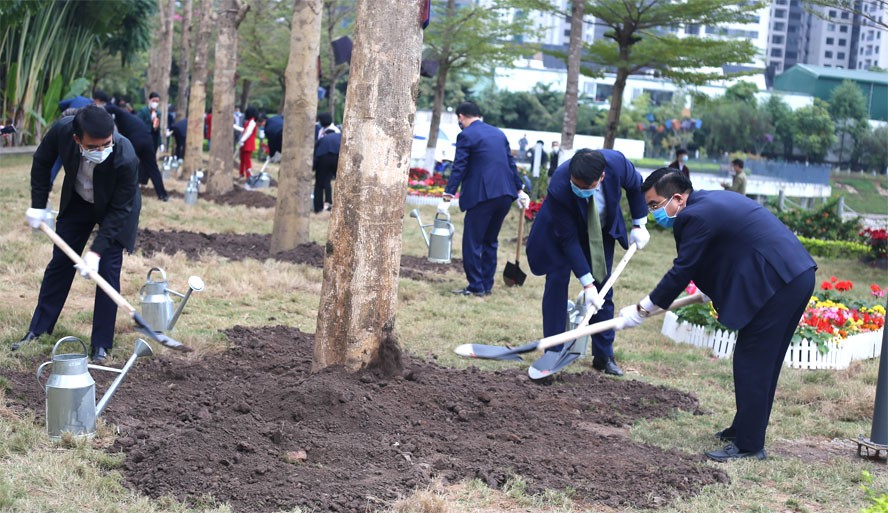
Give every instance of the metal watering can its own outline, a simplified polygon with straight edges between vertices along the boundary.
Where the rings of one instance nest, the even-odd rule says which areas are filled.
[[[576,302],[569,300],[567,302],[567,330],[572,330],[578,327],[580,322],[584,319],[587,309],[582,301],[579,297]],[[583,357],[587,356],[591,339],[591,335],[586,335],[575,339],[572,348],[568,351],[571,353],[576,353]]]
[[[85,344],[77,337],[69,336],[58,340],[51,353],[51,360],[40,365],[36,372],[36,377],[46,395],[46,428],[50,439],[59,440],[65,432],[78,436],[92,437],[96,430],[96,420],[102,413],[124,378],[138,357],[154,355],[151,348],[143,339],[138,339],[133,353],[122,369],[88,364],[88,352]],[[119,373],[97,405],[95,401],[95,383],[88,370],[93,369]],[[83,347],[84,353],[63,354],[57,355],[56,350],[62,343],[76,341]],[[41,379],[47,365],[52,365],[51,373],[44,383]]]
[[[163,158],[162,165],[162,179],[169,179],[171,176],[172,163],[173,157],[167,156]]]
[[[198,198],[200,181],[203,177],[203,172],[199,170],[193,173],[185,189],[184,196],[184,200],[185,204],[190,205],[196,204]]]
[[[184,294],[180,293],[168,288],[167,276],[164,270],[158,267],[153,267],[147,273],[147,281],[140,290],[141,310],[142,317],[155,332],[162,332],[172,330],[192,292],[199,292],[203,290],[205,285],[202,279],[197,276],[191,276],[188,281],[189,290]],[[174,312],[173,300],[169,294],[175,295],[181,298],[178,308]],[[161,276],[161,280],[151,280],[153,271],[158,271]]]
[[[451,262],[452,239],[454,232],[454,228],[451,222],[449,213],[437,212],[433,224],[424,225],[420,218],[418,209],[413,209],[410,213],[410,217],[416,218],[418,222],[425,242],[428,248],[428,261],[435,263],[442,263],[446,264]],[[433,225],[432,230],[427,234],[425,228]]]

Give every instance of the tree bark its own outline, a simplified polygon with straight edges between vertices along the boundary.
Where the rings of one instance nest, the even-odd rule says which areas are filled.
[[[320,46],[321,24],[321,0],[294,0],[290,39],[290,54],[285,74],[287,83],[285,91],[283,145],[276,206],[270,248],[271,253],[275,254],[295,248],[299,244],[309,242],[310,193],[312,189],[312,172],[314,141],[314,127],[318,101],[317,57]]]
[[[603,147],[606,149],[613,149],[619,124],[622,108],[624,91],[629,73],[628,69],[624,68],[618,68],[612,94],[610,106],[608,113],[605,131]]]
[[[418,92],[422,37],[419,19],[420,6],[425,0],[359,0],[357,4],[354,50],[345,108],[345,120],[339,164],[337,190],[329,226],[324,274],[314,348],[313,371],[340,363],[352,371],[379,363],[396,342],[394,333],[402,230],[416,97]]]
[[[570,36],[569,40],[568,67],[564,100],[564,113],[559,156],[559,162],[563,162],[572,152],[577,123],[579,71],[580,71],[585,0],[572,0]]]
[[[188,106],[189,90],[190,86],[189,79],[191,64],[191,48],[192,24],[193,0],[185,0],[181,30],[181,50],[179,64],[178,91],[176,105],[176,110],[177,116],[182,117],[186,116]]]
[[[221,195],[233,189],[232,174],[234,147],[233,130],[235,91],[235,77],[237,61],[237,30],[250,7],[241,0],[222,0],[219,5],[217,15],[217,38],[215,50],[215,68],[213,78],[213,120],[212,124],[210,162],[207,172],[207,192],[212,195]]]
[[[167,115],[170,100],[169,95],[173,40],[173,19],[175,15],[175,0],[159,0],[159,21],[156,27],[155,38],[155,45],[149,53],[148,84],[149,92],[156,92],[160,94],[160,113],[160,126],[161,140],[165,141],[165,134],[167,127]]]
[[[424,164],[424,168],[430,171],[434,169],[435,165],[435,155],[441,116],[443,109],[447,75],[449,71],[450,53],[450,47],[449,38],[445,36],[440,55],[436,56],[439,62],[439,67],[436,80],[433,105]],[[455,0],[448,0],[446,7],[446,19],[453,19],[455,10]]]
[[[208,62],[209,46],[212,28],[212,0],[199,0],[199,11],[198,29],[194,34],[194,52],[192,70],[193,70],[190,91],[188,95],[188,124],[186,138],[186,147],[184,167],[182,172],[185,176],[189,176],[195,171],[203,167],[204,120],[206,99],[206,86],[208,71]]]

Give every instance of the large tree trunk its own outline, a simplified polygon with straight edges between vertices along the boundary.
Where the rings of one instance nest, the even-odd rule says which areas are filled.
[[[166,139],[165,134],[167,127],[167,113],[170,100],[169,95],[173,40],[173,21],[175,14],[175,0],[159,0],[159,21],[156,27],[155,38],[155,45],[149,53],[148,84],[149,92],[156,92],[160,94],[161,105],[159,110],[162,114],[160,118],[160,130],[162,142]]]
[[[193,8],[193,0],[185,0],[181,30],[181,50],[179,62],[178,92],[177,96],[176,109],[177,116],[180,118],[186,116],[188,104],[189,90],[189,78],[191,63],[192,14]]]
[[[233,189],[232,172],[234,149],[233,130],[235,91],[235,78],[237,59],[238,28],[250,6],[240,0],[222,0],[218,6],[217,19],[217,40],[215,50],[215,68],[213,78],[213,121],[212,125],[210,161],[207,179],[207,192],[212,195],[221,195]]]
[[[564,113],[559,158],[559,162],[563,162],[573,154],[573,146],[577,123],[579,70],[580,71],[585,0],[572,0],[570,36],[569,40],[568,67],[564,100]]]
[[[402,230],[415,105],[418,87],[422,40],[419,18],[421,0],[359,0],[356,11],[355,43],[345,109],[345,120],[335,201],[329,227],[324,275],[314,348],[313,371],[338,363],[354,370],[381,363],[400,363],[394,332]],[[396,361],[385,362],[391,354],[397,355]]]
[[[285,90],[283,146],[275,214],[270,249],[273,254],[292,249],[298,245],[309,241],[309,204],[312,185],[312,171],[314,140],[314,125],[318,100],[318,76],[316,72],[321,30],[321,0],[294,0],[294,8],[291,25],[290,51],[286,74],[287,86]]]
[[[203,167],[204,120],[206,97],[206,86],[208,71],[209,42],[212,29],[212,0],[201,0],[197,8],[200,16],[198,23],[198,29],[194,36],[194,50],[191,87],[188,96],[189,101],[188,110],[188,124],[186,138],[186,148],[183,174],[188,177],[195,171]]]
[[[437,75],[432,112],[427,143],[427,147],[424,162],[424,168],[430,171],[434,169],[435,165],[435,156],[441,117],[443,107],[447,75],[449,71],[450,55],[450,47],[449,38],[445,36],[443,45],[441,50],[441,54],[436,56],[439,62],[439,67]],[[453,19],[455,12],[455,0],[447,0],[445,19]]]
[[[608,113],[603,146],[606,149],[613,149],[619,124],[621,113],[623,100],[623,96],[629,72],[627,68],[618,68],[612,94],[609,112]]]

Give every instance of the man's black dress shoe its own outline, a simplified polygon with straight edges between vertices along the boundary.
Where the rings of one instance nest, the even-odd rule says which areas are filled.
[[[110,352],[104,348],[100,347],[96,347],[92,346],[91,349],[91,362],[94,364],[101,364],[105,363],[108,358],[110,358]]]
[[[732,459],[753,458],[760,460],[768,458],[764,449],[756,451],[741,451],[733,442],[718,450],[705,452],[706,457],[718,462],[725,462]]]
[[[14,351],[18,350],[21,346],[33,340],[39,338],[39,336],[30,331],[24,335],[20,341],[16,342],[11,345],[11,350]]]
[[[736,439],[736,433],[733,427],[729,427],[715,433],[715,436],[719,439],[726,442],[734,442]]]
[[[607,358],[594,355],[592,365],[595,370],[603,371],[605,374],[617,376],[623,376],[624,374],[621,368],[618,366],[613,358]]]
[[[490,292],[481,292],[471,291],[466,288],[462,288],[464,289],[453,290],[450,292],[457,295],[466,296],[476,296],[480,297],[485,296],[490,294]]]

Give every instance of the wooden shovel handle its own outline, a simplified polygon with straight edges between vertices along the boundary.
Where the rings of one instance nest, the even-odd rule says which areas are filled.
[[[606,295],[613,285],[637,250],[637,245],[632,243],[619,263],[616,268],[615,267],[599,292],[599,297],[603,302]],[[593,311],[590,309],[586,314],[583,319],[578,325],[579,326],[587,324],[593,315]]]
[[[77,265],[88,270],[89,277],[121,308],[125,309],[130,315],[134,314],[137,310],[96,271],[87,268],[86,264],[78,254],[54,231],[45,223],[41,222],[40,228],[53,242],[58,247]]]
[[[525,217],[525,209],[520,209],[520,213],[518,229],[518,241],[516,247],[516,265],[518,265],[520,257],[522,242],[523,244],[523,232]]]

